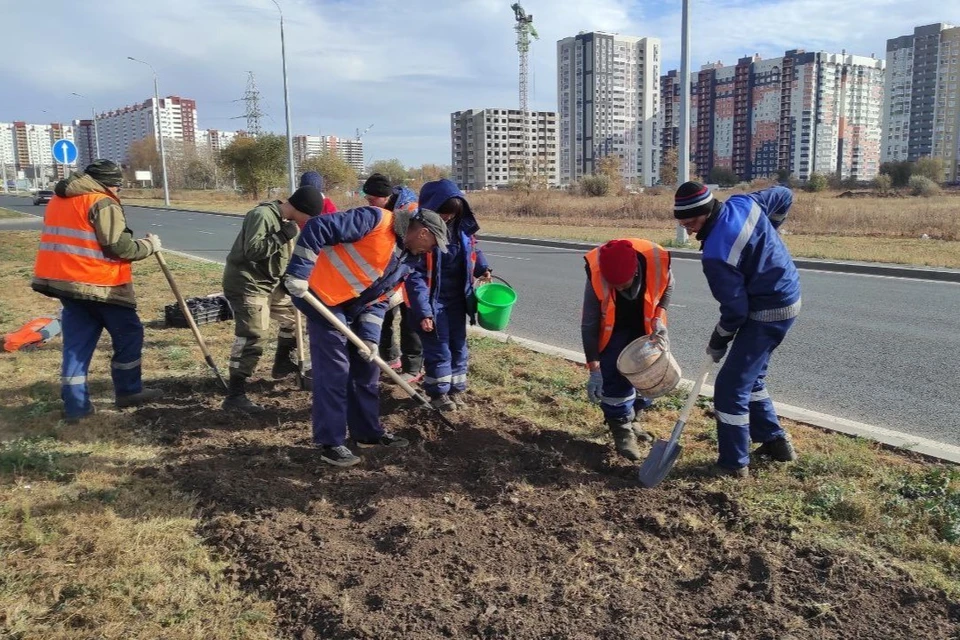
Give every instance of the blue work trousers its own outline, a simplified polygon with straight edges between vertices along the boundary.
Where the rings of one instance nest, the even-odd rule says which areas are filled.
[[[340,446],[345,444],[348,428],[355,441],[376,441],[385,433],[379,422],[379,367],[362,357],[356,347],[342,334],[325,320],[308,317],[307,325],[311,354],[313,391],[312,412],[312,425],[313,441],[315,445]],[[335,309],[331,309],[340,320],[346,322],[344,316]],[[359,319],[351,326],[355,333],[359,330]]]
[[[771,355],[783,340],[795,319],[775,322],[762,322],[749,320],[739,329],[716,379],[714,393],[714,401],[717,424],[719,452],[718,465],[729,468],[742,468],[750,463],[749,449],[751,441],[762,444],[785,436],[775,411],[770,395],[765,386],[765,379]]]
[[[64,403],[64,413],[67,418],[80,417],[90,412],[91,406],[87,380],[91,361],[102,332],[105,328],[111,337],[113,349],[111,372],[116,397],[140,393],[142,389],[141,364],[144,330],[135,309],[128,307],[100,302],[63,299],[62,325],[63,351],[61,378],[61,396]]]
[[[466,390],[468,365],[467,320],[465,303],[439,304],[434,320],[434,330],[428,333],[418,329],[423,347],[425,374],[423,385],[425,390],[430,397],[436,397],[450,393],[460,393]]]
[[[639,338],[642,334],[626,331],[619,331],[615,329],[608,344],[600,354],[600,364],[603,381],[601,407],[605,419],[608,424],[621,424],[631,421],[637,413],[651,406],[652,401],[637,394],[635,388],[630,381],[621,374],[617,368],[616,362],[624,348],[635,339]]]

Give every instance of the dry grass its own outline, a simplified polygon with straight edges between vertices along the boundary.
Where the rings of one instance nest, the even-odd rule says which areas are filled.
[[[163,450],[135,420],[135,414],[110,409],[109,338],[103,337],[91,370],[93,398],[101,412],[77,426],[59,423],[59,339],[33,353],[0,354],[0,464],[0,637],[24,639],[123,638],[274,638],[273,607],[239,591],[224,575],[225,562],[212,557],[196,532],[199,515],[195,500],[152,478],[151,468],[161,463]],[[142,320],[148,325],[144,358],[145,379],[209,376],[188,331],[157,329],[164,305],[174,302],[154,260],[134,265]],[[9,232],[0,241],[0,281],[5,303],[0,309],[0,334],[16,328],[31,318],[56,311],[58,303],[28,289],[37,233]],[[167,257],[186,296],[210,293],[209,284],[219,280],[219,267]],[[230,344],[230,327],[225,323],[202,329],[219,361],[223,363]]]
[[[28,217],[19,212],[12,210],[0,207],[0,219],[8,219],[25,218]]]
[[[934,198],[895,197],[839,198],[837,192],[811,193],[799,191],[784,230],[786,243],[795,256],[828,259],[920,265],[934,267],[960,268],[960,194],[953,192]],[[588,198],[557,191],[524,193],[504,192],[475,192],[467,195],[486,233],[517,236],[600,242],[629,234],[642,236],[669,246],[675,239],[675,223],[672,217],[672,192],[667,189],[652,189],[643,194],[621,197]],[[226,192],[192,191],[172,194],[173,207],[244,213],[257,203]],[[129,190],[123,196],[133,204],[163,205],[156,190]],[[359,197],[340,194],[328,194],[342,210],[363,204]],[[723,191],[720,197],[727,197],[734,191]],[[925,233],[930,239],[920,240]]]
[[[819,429],[785,421],[801,459],[788,465],[759,464],[752,467],[750,481],[716,480],[711,482],[744,506],[743,518],[759,527],[790,531],[798,544],[807,542],[826,547],[853,549],[884,564],[900,566],[928,584],[960,596],[960,469],[953,465],[928,463],[916,456],[895,452],[869,441],[826,432]],[[580,366],[487,339],[472,341],[471,386],[473,392],[546,429],[561,429],[590,440],[612,444],[599,409],[585,400],[586,375]],[[716,459],[715,423],[702,412],[708,402],[701,400],[685,430],[683,454],[666,482],[692,487],[703,481],[700,471]],[[668,437],[685,398],[680,393],[657,400],[654,411],[646,411],[644,426],[661,438]]]

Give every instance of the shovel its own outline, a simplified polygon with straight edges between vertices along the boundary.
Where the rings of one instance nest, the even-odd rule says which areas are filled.
[[[693,406],[714,364],[712,358],[708,357],[705,362],[675,425],[668,441],[660,439],[653,444],[651,451],[640,467],[638,477],[640,484],[646,488],[654,488],[668,475],[683,448],[679,444],[679,440]]]
[[[298,309],[294,309],[295,318],[296,346],[298,367],[297,376],[297,387],[301,390],[312,390],[312,377],[309,369],[305,365],[305,350],[304,345],[303,322],[302,316]]]
[[[205,343],[193,317],[184,299],[161,252],[154,253],[164,275],[168,282],[182,312],[205,358],[205,361],[212,370],[225,390],[228,390],[228,385],[220,373]]]
[[[302,298],[340,332],[357,348],[362,355],[375,364],[406,392],[426,408],[434,411],[445,426],[454,428],[453,424],[440,410],[433,407],[427,397],[419,393],[383,360],[379,356],[376,349],[370,350],[364,342],[344,323],[331,312],[309,289]]]

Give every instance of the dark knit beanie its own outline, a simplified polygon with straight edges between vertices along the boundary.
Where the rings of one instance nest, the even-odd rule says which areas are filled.
[[[388,177],[379,173],[374,173],[369,176],[363,185],[362,190],[364,195],[379,197],[389,197],[392,193],[392,186]]]
[[[122,173],[120,167],[115,163],[109,160],[103,159],[97,159],[85,168],[84,173],[103,185],[109,187],[120,187],[122,184]]]
[[[613,287],[631,283],[637,273],[639,261],[636,251],[631,242],[627,240],[620,239],[610,241],[601,246],[599,250],[599,266],[602,277]]]
[[[323,195],[321,191],[315,187],[311,186],[304,186],[297,189],[288,199],[288,203],[300,212],[313,217],[321,214],[323,207]]]
[[[690,181],[681,185],[677,190],[675,196],[674,215],[675,219],[688,219],[711,213],[714,199],[713,194],[707,186],[699,182]]]

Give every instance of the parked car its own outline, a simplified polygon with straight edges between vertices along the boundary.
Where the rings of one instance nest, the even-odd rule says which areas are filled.
[[[38,205],[47,203],[55,196],[54,191],[50,190],[38,190],[33,199],[33,204]]]

